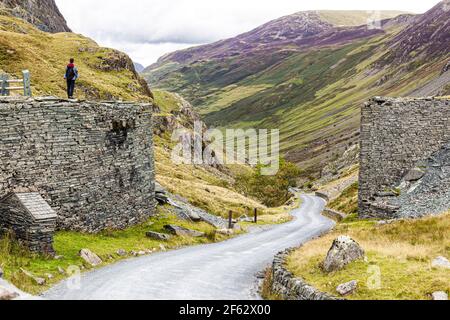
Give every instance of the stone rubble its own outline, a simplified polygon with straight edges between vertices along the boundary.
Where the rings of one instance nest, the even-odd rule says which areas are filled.
[[[211,225],[217,229],[223,229],[228,227],[228,221],[220,217],[211,214],[199,208],[193,206],[185,199],[179,196],[171,194],[165,190],[158,184],[156,184],[157,196],[158,201],[162,204],[167,204],[173,207],[174,211],[180,219],[196,222],[201,221],[205,222]]]

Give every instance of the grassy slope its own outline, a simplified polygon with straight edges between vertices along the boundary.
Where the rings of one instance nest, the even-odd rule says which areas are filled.
[[[13,77],[21,78],[21,71],[27,69],[31,72],[32,87],[34,95],[53,95],[65,97],[65,82],[63,78],[67,61],[71,57],[75,57],[80,74],[76,96],[80,98],[97,99],[110,99],[139,100],[150,101],[149,92],[140,79],[130,68],[126,68],[131,62],[127,56],[117,51],[100,47],[92,40],[77,34],[69,33],[48,34],[40,31],[31,25],[22,20],[0,13],[0,70],[9,74]]]
[[[396,222],[390,225],[379,226],[374,222],[367,221],[346,223],[340,224],[331,234],[307,244],[295,252],[290,258],[288,265],[289,269],[298,277],[302,277],[308,282],[323,291],[337,295],[335,290],[338,285],[353,280],[358,280],[359,284],[358,291],[348,299],[377,300],[429,300],[432,293],[438,291],[450,292],[450,276],[447,269],[431,269],[431,261],[438,256],[450,257],[450,214],[437,217],[431,217],[419,220],[403,221]],[[338,236],[346,234],[350,236],[361,244],[366,251],[368,262],[360,261],[352,263],[343,270],[327,275],[320,269],[320,264],[324,259],[334,239]],[[377,267],[381,273],[381,287],[375,289],[370,285]]]
[[[358,213],[358,192],[359,184],[354,182],[350,187],[346,188],[340,196],[329,204],[328,207],[334,210],[344,213],[348,215],[354,215]]]
[[[359,128],[360,106],[370,97],[376,95],[400,96],[407,94],[439,74],[449,55],[433,60],[425,61],[421,58],[411,57],[411,62],[401,65],[376,66],[376,62],[388,52],[386,43],[402,30],[397,26],[388,30],[387,34],[341,46],[314,48],[303,51],[294,50],[274,52],[269,55],[256,53],[255,56],[230,58],[223,61],[197,61],[182,68],[173,63],[160,66],[157,72],[145,75],[152,85],[179,92],[197,106],[207,123],[221,127],[252,127],[277,128],[281,129],[282,151],[289,160],[295,161],[304,169],[306,174],[317,171],[337,154],[342,154],[350,142],[356,141]]]
[[[339,26],[358,26],[366,24],[369,19],[383,20],[398,16],[398,15],[405,14],[405,12],[399,11],[377,11],[377,12],[354,10],[350,10],[342,12],[338,11],[328,10],[321,10],[317,12],[324,20],[334,25]]]
[[[251,169],[249,167],[237,165],[225,167],[221,170],[205,166],[179,165],[174,164],[171,160],[171,151],[174,144],[171,140],[170,134],[167,133],[160,136],[155,137],[155,148],[157,181],[171,192],[185,198],[194,205],[210,212],[224,217],[228,216],[228,213],[231,209],[237,217],[247,213],[257,207],[262,215],[267,215],[267,217],[262,217],[262,221],[285,220],[289,218],[286,212],[286,208],[268,208],[257,201],[241,194],[236,191],[233,186],[234,182],[234,177],[238,174]],[[175,112],[179,109],[179,101],[175,96],[168,92],[158,90],[154,90],[155,102],[161,109],[161,115],[155,115],[156,117],[165,115]]]

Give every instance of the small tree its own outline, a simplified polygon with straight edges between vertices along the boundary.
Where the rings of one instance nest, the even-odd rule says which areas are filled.
[[[289,187],[296,187],[296,179],[301,175],[301,170],[296,165],[281,158],[279,171],[276,175],[270,176],[262,175],[262,170],[266,166],[258,164],[253,172],[243,174],[237,177],[236,186],[238,190],[261,201],[264,204],[269,207],[277,207],[286,203],[290,199]]]

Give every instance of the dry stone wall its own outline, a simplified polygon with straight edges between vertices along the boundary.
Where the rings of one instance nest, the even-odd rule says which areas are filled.
[[[362,110],[360,169],[360,190],[359,197],[360,211],[363,217],[396,218],[401,207],[382,200],[387,197],[394,198],[399,195],[401,182],[414,168],[425,166],[430,156],[442,148],[450,139],[450,100],[434,98],[385,98],[377,97],[366,103]]]
[[[285,300],[319,301],[320,300],[339,300],[339,299],[327,293],[322,292],[305,282],[303,279],[297,278],[288,270],[286,266],[288,257],[295,249],[289,249],[278,254],[274,259],[272,270],[272,292]]]
[[[96,232],[109,228],[123,228],[143,221],[154,213],[156,203],[154,197],[154,164],[153,153],[151,105],[145,104],[114,102],[93,102],[71,101],[49,98],[24,99],[0,98],[0,198],[12,192],[38,192],[58,214],[57,225],[59,229]]]

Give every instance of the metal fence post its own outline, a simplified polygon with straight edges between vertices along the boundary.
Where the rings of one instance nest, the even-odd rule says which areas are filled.
[[[28,96],[30,97],[32,96],[31,87],[30,72],[27,70],[25,70],[21,73],[23,73],[23,80],[24,92],[24,96]]]
[[[233,212],[231,211],[229,211],[229,229],[233,229]]]
[[[0,74],[0,79],[1,83],[0,90],[0,95],[3,96],[8,96],[9,94],[8,89],[7,91],[9,76],[6,74]]]
[[[258,210],[256,207],[254,210],[254,223],[257,224],[258,222]]]

